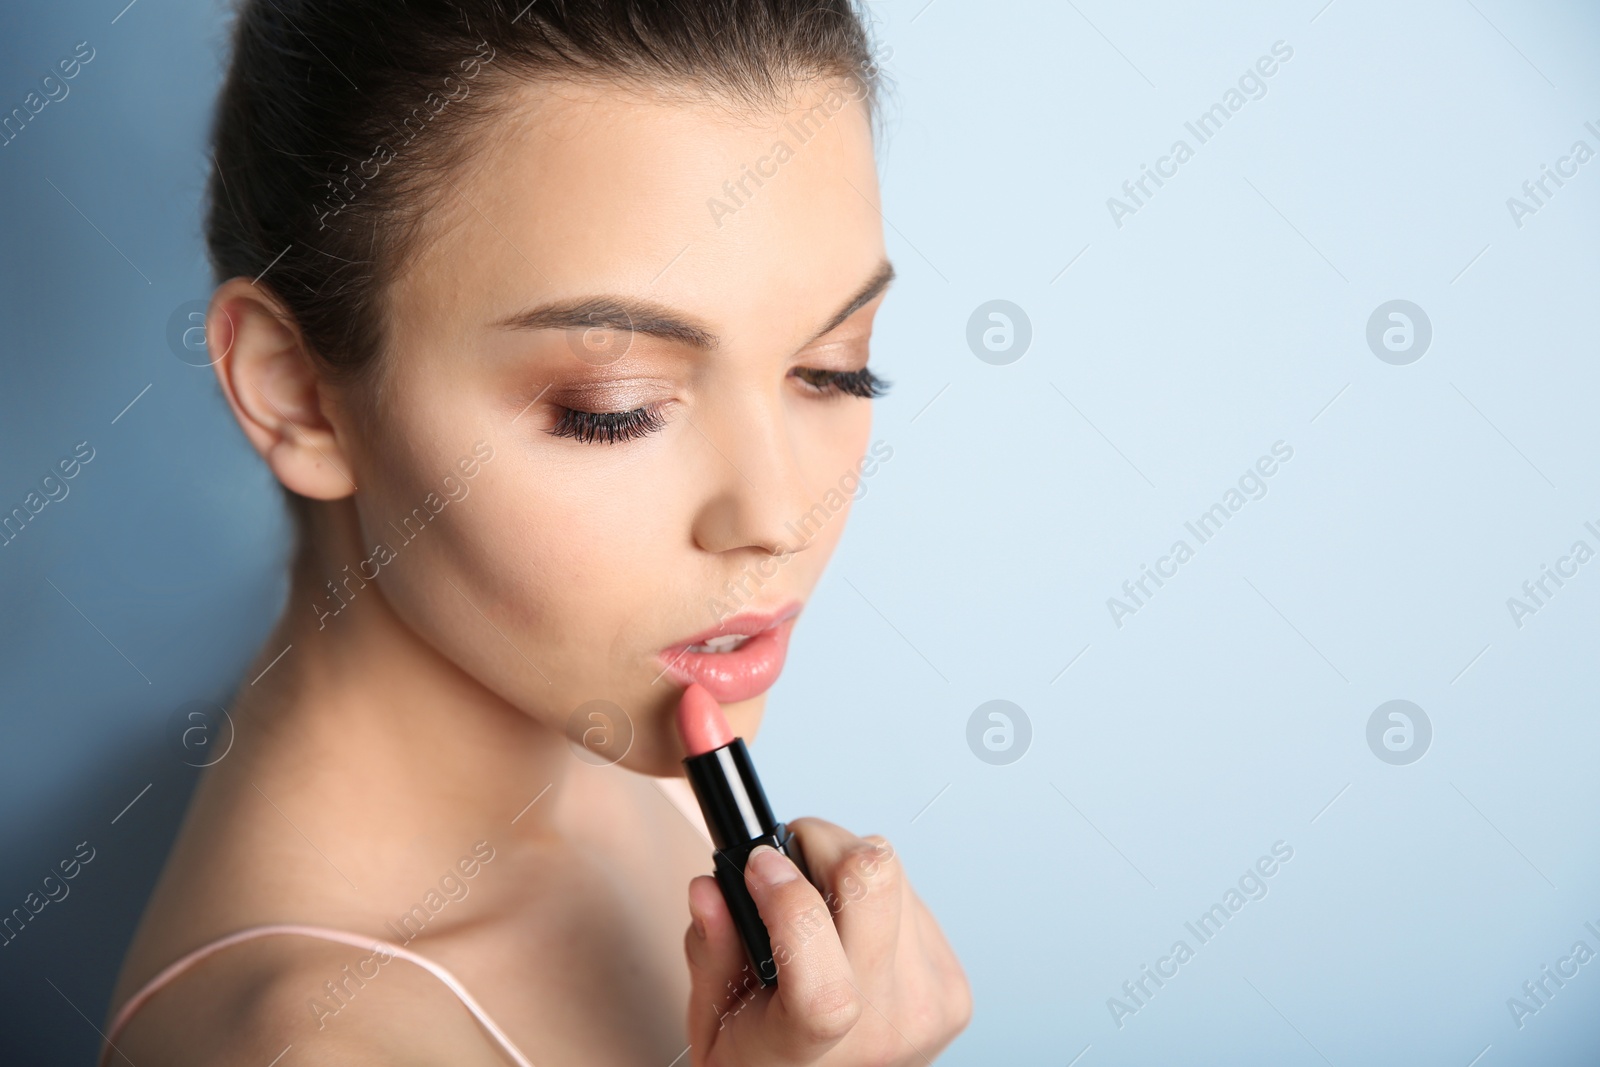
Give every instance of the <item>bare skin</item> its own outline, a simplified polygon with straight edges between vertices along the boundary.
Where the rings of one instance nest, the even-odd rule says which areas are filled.
[[[866,110],[837,85],[799,87],[792,108],[757,114],[604,85],[520,86],[428,221],[428,238],[389,292],[381,400],[318,376],[297,330],[266,286],[235,278],[215,291],[206,328],[220,384],[245,434],[283,484],[318,502],[281,621],[230,709],[238,732],[229,755],[206,772],[122,970],[113,1008],[179,954],[252,924],[294,921],[396,941],[396,924],[421,903],[426,922],[407,947],[448,967],[534,1063],[693,1063],[923,1064],[965,1027],[972,1004],[959,964],[886,843],[813,819],[793,819],[822,892],[804,880],[752,888],[782,951],[780,992],[731,994],[745,961],[710,871],[710,847],[682,776],[672,713],[682,688],[661,674],[658,650],[716,624],[711,601],[758,562],[783,560],[744,606],[759,611],[808,598],[844,528],[844,510],[801,543],[790,525],[859,466],[870,436],[870,401],[820,393],[792,370],[863,368],[886,264]],[[269,937],[228,948],[153,997],[117,1039],[118,1052],[137,1065],[248,1064],[349,1063],[498,1065],[507,1062],[447,988],[413,964],[361,965],[371,952],[297,937]],[[614,330],[580,359],[570,330],[495,326],[528,305],[603,294],[661,303],[714,337],[713,345]],[[827,119],[734,213],[716,219],[706,203],[786,134],[785,122],[824,102]],[[657,404],[664,424],[647,437],[608,444],[551,436],[563,407],[619,412]],[[572,710],[597,698],[624,709],[634,739],[615,766],[574,757]],[[765,693],[724,708],[736,733],[753,740],[766,704]],[[400,526],[420,505],[434,515],[413,541]]]

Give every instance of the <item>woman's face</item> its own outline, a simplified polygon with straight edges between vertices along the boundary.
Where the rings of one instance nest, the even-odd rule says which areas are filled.
[[[709,632],[746,633],[762,621],[733,618],[747,612],[782,615],[803,605],[840,537],[867,455],[872,403],[832,378],[867,366],[872,322],[888,279],[867,107],[843,84],[803,89],[793,110],[756,115],[592,86],[525,86],[495,125],[479,130],[471,163],[452,179],[444,208],[425,219],[426,239],[386,297],[390,335],[381,405],[350,442],[361,534],[385,596],[404,623],[493,692],[546,725],[588,742],[596,757],[653,774],[676,774],[682,754],[672,720],[678,694],[695,671],[723,701],[736,734],[753,736],[786,639],[787,625],[733,654],[680,651]]]

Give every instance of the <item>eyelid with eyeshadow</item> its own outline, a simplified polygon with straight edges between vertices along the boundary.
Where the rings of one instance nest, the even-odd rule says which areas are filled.
[[[600,441],[610,444],[642,437],[661,429],[666,423],[661,411],[670,401],[658,401],[632,410],[597,411],[576,409],[557,403],[559,414],[554,426],[545,432],[557,437],[569,437],[584,443]],[[831,402],[842,399],[845,395],[869,399],[886,394],[891,383],[877,376],[866,366],[850,372],[809,367],[793,367],[789,375],[804,383],[802,387],[815,399]]]

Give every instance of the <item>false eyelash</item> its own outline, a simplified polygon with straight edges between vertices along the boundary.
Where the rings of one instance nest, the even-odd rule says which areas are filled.
[[[645,407],[621,412],[590,412],[567,408],[563,410],[556,423],[548,432],[554,436],[571,438],[586,443],[601,440],[608,444],[645,436],[661,428],[665,423],[657,407]]]
[[[644,437],[666,425],[658,407],[652,406],[618,412],[589,412],[564,407],[555,425],[548,432],[553,436],[570,438],[587,443],[602,441],[608,444]],[[843,372],[800,367],[791,372],[820,394],[845,394],[868,398],[886,395],[891,382],[878,377],[868,368]]]
[[[812,368],[796,367],[791,373],[815,388],[820,392],[835,392],[867,398],[885,396],[891,383],[878,377],[867,367],[849,372],[822,370]]]

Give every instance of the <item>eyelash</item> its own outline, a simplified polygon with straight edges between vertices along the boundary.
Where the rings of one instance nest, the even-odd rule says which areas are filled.
[[[827,393],[831,392],[869,398],[886,395],[890,383],[877,377],[867,366],[852,372],[843,372],[801,367],[796,367],[791,373],[820,392]]]
[[[607,444],[643,437],[660,429],[665,423],[658,405],[619,412],[590,412],[563,407],[554,427],[547,431],[553,436],[570,438],[587,443],[602,441]],[[886,395],[890,382],[878,377],[868,368],[846,372],[797,367],[791,373],[805,383],[818,395],[849,395],[868,398]]]
[[[588,412],[564,407],[555,425],[547,432],[558,437],[567,437],[587,443],[599,440],[609,443],[641,437],[660,429],[665,423],[657,407],[647,407],[623,412]]]

